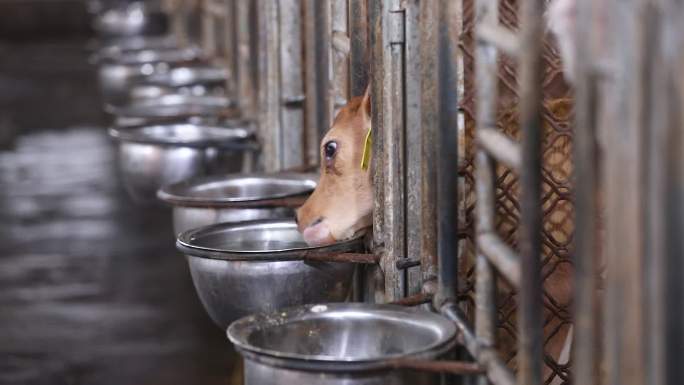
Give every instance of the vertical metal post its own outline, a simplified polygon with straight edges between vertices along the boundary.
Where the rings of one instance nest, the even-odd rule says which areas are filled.
[[[458,122],[458,37],[460,33],[461,21],[461,2],[445,0],[440,2],[439,35],[438,66],[439,80],[438,92],[439,110],[439,123],[440,127],[437,136],[437,203],[439,210],[437,229],[440,283],[439,296],[443,298],[455,298],[456,294],[457,263],[458,205],[457,187],[458,183],[458,140],[457,136]]]
[[[350,94],[353,96],[362,95],[368,85],[370,80],[369,75],[370,66],[369,57],[369,29],[368,0],[348,0],[349,19],[350,51],[349,65],[350,77]]]
[[[544,71],[544,64],[542,59],[543,13],[546,0],[524,0],[521,5],[520,50],[520,94],[521,98],[520,117],[522,132],[522,161],[524,165],[520,173],[521,191],[520,208],[521,214],[520,241],[521,284],[519,294],[519,317],[518,384],[542,385],[543,345],[541,258],[541,234],[542,220],[541,197],[541,171],[542,121],[541,114],[542,92],[542,75]]]
[[[257,28],[256,1],[248,0],[234,0],[234,18],[235,28],[236,50],[235,54],[237,58],[235,68],[234,78],[237,88],[236,93],[237,103],[243,116],[253,119],[256,115],[256,111],[257,63],[256,51],[258,44],[256,29]]]
[[[599,311],[597,293],[598,265],[598,251],[596,219],[598,213],[597,200],[598,174],[596,169],[598,164],[596,135],[597,131],[599,104],[597,85],[599,81],[594,70],[595,59],[591,42],[595,24],[594,14],[592,8],[594,2],[590,0],[578,0],[577,5],[576,65],[575,82],[575,120],[574,143],[575,203],[575,239],[574,262],[575,271],[574,342],[573,353],[575,384],[599,384],[599,355],[600,337],[598,328]]]
[[[643,303],[644,295],[643,278],[644,224],[642,187],[645,177],[641,174],[644,161],[641,130],[645,120],[646,107],[643,102],[645,68],[643,68],[648,46],[644,40],[642,19],[644,9],[641,1],[620,2],[614,1],[611,8],[614,13],[616,42],[614,59],[616,66],[614,88],[614,109],[606,126],[606,138],[611,147],[605,154],[604,178],[605,182],[606,224],[606,269],[609,273],[606,277],[606,314],[604,322],[606,380],[606,384],[636,385],[644,382]]]
[[[371,53],[370,58],[370,70],[372,102],[372,127],[373,153],[372,166],[374,193],[373,226],[373,252],[379,255],[383,255],[385,246],[385,220],[384,210],[385,192],[383,187],[385,171],[384,162],[384,151],[383,124],[385,112],[384,83],[385,72],[384,61],[385,54],[383,32],[383,0],[369,0],[369,20],[370,32],[369,41]],[[384,267],[371,276],[366,287],[373,288],[374,302],[385,302],[385,280]]]
[[[496,278],[490,261],[477,249],[476,262],[475,315],[475,333],[485,346],[494,347],[496,343]],[[487,42],[478,42],[475,53],[475,62],[477,66],[477,115],[478,131],[496,126],[497,94],[497,49]],[[483,148],[477,148],[475,158],[475,185],[477,201],[476,210],[476,235],[495,232],[495,173],[493,161]],[[498,25],[498,2],[494,0],[481,0],[476,2],[476,19],[483,25]],[[485,385],[487,381],[485,377],[479,377],[478,383]]]
[[[329,72],[330,62],[329,51],[331,43],[330,22],[330,0],[305,0],[304,5],[305,16],[304,25],[305,31],[304,35],[305,43],[304,51],[305,55],[305,90],[306,94],[305,103],[305,164],[310,165],[318,164],[319,156],[319,142],[331,123],[329,90],[331,86]]]
[[[406,167],[405,176],[405,197],[406,201],[405,220],[415,231],[406,231],[406,249],[405,256],[416,259],[421,255],[421,248],[423,227],[422,202],[421,195],[422,191],[421,184],[423,167],[422,162],[422,141],[421,118],[422,113],[421,84],[420,30],[425,25],[421,23],[420,3],[416,0],[404,1],[405,25],[405,108],[405,135],[406,147],[404,155]],[[406,295],[413,295],[419,293],[422,287],[422,273],[420,267],[406,269]]]
[[[395,263],[397,258],[406,256],[405,237],[405,170],[404,91],[405,87],[404,68],[405,16],[399,0],[383,1],[382,13],[383,23],[382,33],[384,54],[383,59],[384,75],[382,79],[383,89],[381,96],[384,100],[383,104],[386,109],[383,115],[382,126],[378,127],[383,137],[383,156],[381,166],[385,171],[382,187],[384,191],[383,209],[384,213],[384,253],[381,263],[385,276],[385,300],[392,301],[402,298],[405,294],[405,279],[404,272],[397,269]]]
[[[364,93],[367,87],[371,86],[369,74],[370,70],[369,47],[369,15],[367,0],[347,0],[348,45],[349,49],[348,58],[346,62],[348,74],[348,87],[349,97],[360,95]],[[356,273],[355,281],[355,301],[375,301],[375,290],[374,278],[379,272],[376,267],[358,265]],[[372,100],[376,98],[372,96]]]
[[[648,48],[645,53],[645,74],[649,78],[645,86],[649,89],[643,96],[643,101],[650,113],[648,124],[644,128],[649,135],[647,167],[644,171],[649,178],[646,213],[649,217],[647,234],[649,234],[646,271],[647,279],[644,285],[650,292],[646,300],[646,331],[648,335],[645,383],[659,385],[675,383],[684,377],[684,368],[681,364],[681,353],[684,349],[684,309],[682,302],[684,283],[681,276],[684,271],[684,240],[681,235],[684,224],[684,205],[681,200],[684,195],[684,157],[681,150],[684,145],[684,117],[681,112],[684,101],[684,56],[671,54],[684,50],[684,28],[681,23],[684,12],[681,2],[674,1],[650,2],[644,27]]]
[[[281,158],[281,167],[286,168],[301,166],[304,162],[304,98],[303,68],[302,33],[302,5],[300,0],[278,0],[279,9],[278,24],[280,31],[280,51],[279,66],[281,87],[281,121],[282,127],[280,133],[282,147]]]
[[[278,8],[278,3],[271,0],[256,0],[258,4],[258,32],[259,36],[258,43],[259,47],[258,54],[258,100],[259,134],[262,147],[262,158],[264,169],[268,171],[275,171],[283,168],[282,159],[283,148],[281,134],[280,108],[281,108],[279,45],[280,37]]]
[[[419,124],[421,137],[421,145],[420,164],[421,170],[420,201],[421,213],[420,268],[423,281],[437,277],[438,267],[437,242],[437,219],[438,214],[437,203],[437,156],[435,149],[439,127],[439,116],[438,89],[440,82],[438,71],[438,59],[436,54],[438,47],[440,2],[435,1],[420,3],[421,34],[420,42],[421,112],[421,120]],[[409,129],[417,130],[417,127]]]
[[[330,83],[327,109],[328,107],[327,115],[334,117],[350,98],[349,79],[350,69],[349,65],[350,43],[348,27],[348,7],[347,0],[331,0],[329,6],[331,43],[329,51],[329,73]]]

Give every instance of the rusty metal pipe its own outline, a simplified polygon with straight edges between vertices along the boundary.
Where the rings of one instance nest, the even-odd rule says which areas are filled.
[[[341,262],[363,264],[376,264],[381,260],[379,255],[359,253],[327,253],[303,252],[302,257],[305,261],[328,262]]]

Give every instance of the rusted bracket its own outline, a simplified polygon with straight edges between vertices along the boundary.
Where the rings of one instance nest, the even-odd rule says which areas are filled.
[[[363,264],[377,264],[380,259],[380,255],[360,253],[328,253],[308,252],[304,252],[303,259],[307,261],[326,262],[339,262]]]

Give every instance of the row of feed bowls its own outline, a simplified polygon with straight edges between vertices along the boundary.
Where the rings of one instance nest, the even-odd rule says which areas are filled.
[[[120,174],[127,191],[138,202],[162,201],[173,207],[173,225],[177,248],[186,256],[195,288],[203,306],[213,321],[227,332],[229,339],[245,358],[245,384],[424,384],[435,383],[436,378],[429,374],[393,370],[392,360],[399,358],[435,359],[450,349],[455,341],[455,325],[438,315],[396,306],[346,303],[355,268],[352,263],[310,261],[305,256],[311,253],[339,253],[364,251],[363,239],[359,237],[324,247],[310,247],[305,244],[293,219],[294,211],[316,187],[316,175],[288,173],[234,173],[246,158],[239,155],[258,151],[251,122],[233,118],[229,112],[233,104],[221,92],[228,75],[222,70],[202,64],[200,51],[195,48],[180,48],[170,37],[131,37],[102,48],[92,59],[97,63],[107,111],[114,117],[114,125],[109,132],[119,147]]]

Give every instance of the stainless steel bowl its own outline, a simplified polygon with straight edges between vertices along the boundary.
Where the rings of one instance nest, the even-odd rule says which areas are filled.
[[[294,218],[294,207],[299,207],[315,188],[317,183],[317,177],[312,174],[280,173],[270,174],[237,174],[225,176],[215,176],[195,178],[162,187],[157,194],[159,199],[173,206],[173,220],[175,234],[212,224],[230,222],[234,223],[262,219]]]
[[[159,35],[157,36],[128,36],[111,40],[105,43],[99,45],[99,53],[116,55],[122,52],[149,49],[159,49],[179,47],[179,42],[175,35]]]
[[[176,124],[121,128],[111,128],[108,133],[117,140],[119,148],[119,166],[124,185],[135,201],[142,203],[151,203],[156,201],[156,192],[161,186],[197,176],[233,172],[240,170],[241,162],[238,152],[254,146],[252,139],[253,132],[248,127],[230,127],[184,124]]]
[[[160,36],[129,36],[111,40],[107,42],[99,44],[95,53],[91,56],[89,61],[93,64],[97,64],[101,62],[113,62],[123,54],[133,52],[145,50],[165,50],[179,47],[178,39],[174,36],[170,35],[164,35]]]
[[[131,102],[130,97],[130,93],[132,86],[147,76],[156,73],[162,73],[169,70],[169,65],[165,63],[151,63],[130,65],[118,63],[103,63],[97,69],[98,80],[105,105],[120,106]]]
[[[115,116],[115,125],[122,126],[144,125],[152,122],[170,120],[176,121],[193,117],[214,117],[224,115],[229,115],[228,111],[235,105],[231,100],[221,96],[205,95],[200,96],[192,95],[173,94],[161,96],[157,98],[136,100],[124,106],[106,106],[106,111]]]
[[[161,11],[152,9],[146,6],[144,2],[133,2],[106,9],[101,6],[93,20],[93,27],[100,36],[107,38],[145,34],[158,34],[162,33],[166,30],[168,22],[166,17]]]
[[[148,48],[137,50],[126,50],[108,54],[103,52],[100,56],[100,62],[103,64],[109,63],[133,65],[139,65],[153,63],[175,63],[192,62],[201,59],[202,55],[202,50],[198,47],[194,46],[186,47],[172,47]]]
[[[313,248],[306,245],[293,220],[265,220],[236,224],[218,224],[187,231],[178,236],[177,248],[187,256],[194,285],[204,307],[216,324],[225,329],[235,319],[258,312],[270,312],[284,307],[302,305],[308,303],[344,301],[348,294],[355,265],[348,263],[304,262],[303,255],[315,250],[323,252],[357,252],[363,248],[363,238],[358,238],[328,246]]]
[[[245,385],[304,384],[310,385],[389,384],[438,384],[438,377],[432,374],[390,369],[390,360],[403,359],[436,359],[455,345],[456,329],[453,323],[438,314],[397,306],[354,303],[307,305],[266,314],[251,315],[232,323],[227,330],[228,337],[245,359]]]
[[[185,87],[197,85],[224,85],[228,78],[228,74],[226,70],[218,67],[204,66],[199,66],[195,67],[182,67],[174,68],[164,73],[156,73],[141,79],[141,83],[169,87]]]

